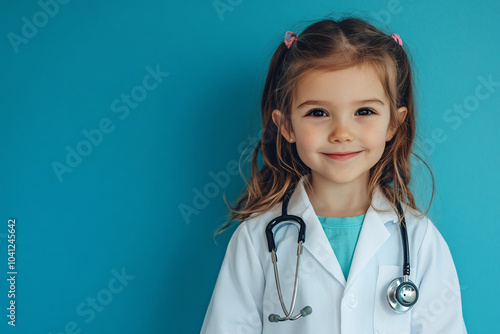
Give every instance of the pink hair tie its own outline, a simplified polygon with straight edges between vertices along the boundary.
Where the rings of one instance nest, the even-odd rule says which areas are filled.
[[[284,42],[289,50],[289,48],[290,48],[293,42],[293,41],[297,39],[298,35],[291,31],[287,31],[285,34],[285,37]],[[288,32],[289,33],[291,34],[290,38],[287,39]]]
[[[402,46],[403,46],[403,43],[401,37],[397,34],[393,34],[395,33],[391,34],[391,37]]]

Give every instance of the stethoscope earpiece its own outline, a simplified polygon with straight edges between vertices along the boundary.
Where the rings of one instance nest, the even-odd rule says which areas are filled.
[[[298,275],[300,255],[302,254],[302,245],[305,241],[305,236],[306,226],[302,218],[292,215],[288,215],[287,209],[291,194],[291,190],[285,194],[282,206],[282,215],[273,219],[266,227],[266,236],[268,245],[268,249],[271,254],[271,259],[273,266],[277,291],[281,306],[285,315],[270,314],[267,319],[271,322],[278,322],[288,320],[296,320],[302,317],[305,317],[312,313],[312,308],[306,305],[297,315],[292,315],[295,306],[298,284]],[[277,249],[274,238],[274,230],[280,224],[287,221],[293,221],[299,230],[298,235],[297,258],[293,293],[290,308],[286,308],[281,294],[281,290],[277,266],[277,254],[276,256]],[[403,217],[400,226],[402,240],[403,254],[403,277],[395,278],[389,285],[387,291],[387,298],[390,306],[396,313],[404,313],[410,311],[416,303],[418,299],[419,293],[415,284],[408,279],[410,272],[410,265],[408,241],[405,218],[401,207],[398,201],[397,206],[399,214]]]
[[[288,320],[296,320],[302,317],[305,317],[312,313],[312,309],[309,305],[302,308],[298,314],[292,315],[294,309],[298,285],[298,273],[300,260],[300,256],[302,253],[302,245],[305,240],[306,225],[300,216],[288,215],[287,210],[288,203],[290,199],[289,192],[283,201],[282,210],[282,215],[272,220],[266,227],[266,236],[268,245],[268,249],[271,254],[271,259],[273,266],[277,291],[280,302],[285,316],[281,317],[276,314],[270,314],[267,319],[271,322],[278,322]],[[287,221],[293,221],[298,225],[297,256],[294,285],[292,298],[290,308],[286,308],[282,297],[280,284],[277,265],[276,266],[277,258],[277,248],[275,243],[273,230],[277,225]]]
[[[267,319],[271,322],[276,322],[288,320],[296,320],[300,318],[301,317],[305,317],[312,313],[312,308],[309,306],[307,306],[300,310],[300,312],[295,316],[291,316],[291,313],[289,313],[290,316],[281,317],[277,314],[270,314]]]

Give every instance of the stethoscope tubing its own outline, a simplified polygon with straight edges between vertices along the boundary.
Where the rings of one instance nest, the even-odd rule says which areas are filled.
[[[290,311],[287,310],[284,304],[281,292],[281,288],[279,280],[279,276],[277,266],[277,259],[275,251],[273,249],[272,254],[272,259],[275,277],[280,303],[285,314],[285,318],[281,317],[277,320],[281,321],[289,319],[294,320],[298,319],[302,315],[300,314],[294,317],[291,317],[295,306],[296,298],[296,293],[298,289],[298,275],[295,275],[294,287],[290,309]],[[297,253],[296,272],[298,272],[299,265],[300,261],[300,256],[302,253],[302,241],[299,241],[298,246]]]
[[[302,246],[305,241],[306,225],[300,216],[288,215],[287,210],[293,188],[285,193],[282,205],[282,215],[273,219],[266,227],[265,233],[268,245],[268,249],[271,254],[276,284],[279,300],[285,316],[281,317],[276,314],[269,315],[269,321],[274,322],[289,320],[294,320],[309,315],[312,311],[311,307],[307,306],[302,309],[297,315],[292,316],[295,305],[298,286],[298,274],[300,259],[302,252]],[[289,312],[284,304],[282,296],[278,270],[277,267],[277,249],[274,238],[274,228],[284,221],[293,221],[298,224],[298,238],[297,257],[294,286],[293,294]],[[389,304],[393,310],[399,313],[403,313],[411,310],[418,299],[418,290],[414,283],[409,280],[410,270],[409,242],[405,216],[399,202],[396,204],[399,215],[397,216],[402,218],[399,224],[400,228],[403,252],[403,276],[395,279],[388,286],[387,297]],[[410,302],[404,299],[411,295]],[[403,297],[400,296],[403,289]]]

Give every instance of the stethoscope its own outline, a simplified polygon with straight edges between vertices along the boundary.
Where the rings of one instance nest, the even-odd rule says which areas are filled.
[[[276,322],[288,320],[296,320],[312,313],[312,309],[309,305],[302,308],[298,314],[292,316],[295,305],[298,282],[298,275],[300,256],[302,253],[302,245],[305,241],[306,226],[303,220],[298,216],[286,214],[292,191],[289,191],[285,194],[282,206],[282,215],[273,219],[266,227],[266,235],[268,247],[273,265],[276,284],[279,300],[285,316],[282,317],[276,314],[270,314],[268,318],[270,322]],[[274,239],[274,232],[277,226],[284,222],[294,225],[298,224],[298,237],[297,258],[294,283],[294,288],[290,307],[290,311],[285,307],[282,296],[281,291],[277,266],[277,249]],[[410,265],[407,229],[406,228],[406,223],[400,203],[397,203],[398,214],[403,217],[400,227],[403,249],[403,276],[395,279],[389,284],[387,291],[387,299],[390,306],[396,313],[405,313],[411,310],[417,301],[419,293],[415,284],[409,279],[410,271]]]

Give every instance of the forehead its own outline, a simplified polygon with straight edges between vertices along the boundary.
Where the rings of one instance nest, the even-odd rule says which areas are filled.
[[[331,71],[314,69],[307,71],[297,83],[294,99],[294,108],[300,104],[308,100],[327,101],[334,105],[350,105],[352,101],[357,101],[375,98],[379,99],[387,105],[387,99],[381,82],[375,70],[370,66],[366,64],[362,64],[344,69]]]

